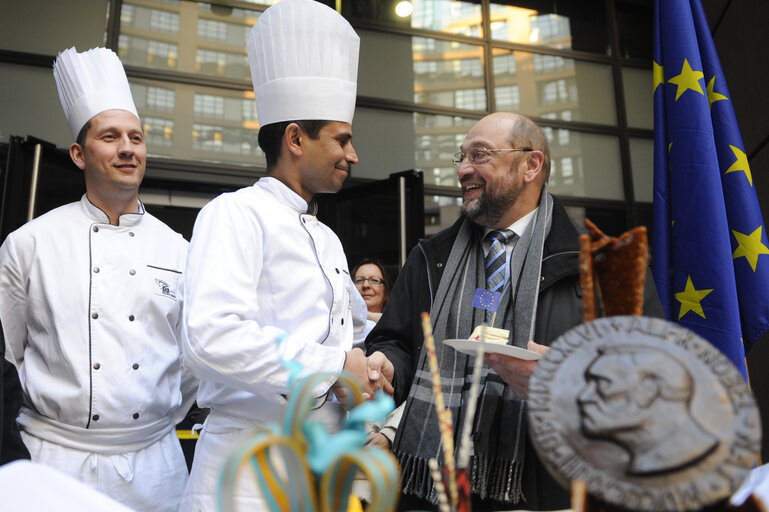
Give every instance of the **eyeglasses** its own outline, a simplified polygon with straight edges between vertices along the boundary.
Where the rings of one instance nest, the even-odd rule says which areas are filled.
[[[380,286],[384,284],[384,282],[382,279],[375,277],[371,277],[367,278],[359,277],[354,280],[354,284],[357,286],[363,286],[364,282],[368,281],[371,286]]]
[[[493,149],[479,147],[471,149],[467,154],[461,150],[454,155],[452,159],[454,166],[458,167],[464,160],[466,156],[472,164],[479,165],[486,164],[489,160],[489,156],[501,152],[516,151],[524,152],[533,151],[533,148],[519,148]]]

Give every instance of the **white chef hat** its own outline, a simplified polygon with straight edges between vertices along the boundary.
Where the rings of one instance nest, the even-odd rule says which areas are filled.
[[[327,6],[312,0],[284,0],[266,9],[257,20],[250,34],[247,46],[259,121],[262,126],[282,121],[303,120],[319,120],[351,122],[354,112],[360,39],[350,25],[339,13]]]
[[[53,72],[62,106],[73,138],[77,138],[80,130],[92,117],[106,110],[117,109],[128,111],[139,117],[133,101],[126,75],[121,61],[112,50],[105,48],[96,48],[80,53],[73,47],[60,53],[54,63]]]

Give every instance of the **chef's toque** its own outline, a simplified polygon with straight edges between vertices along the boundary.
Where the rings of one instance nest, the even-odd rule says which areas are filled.
[[[126,110],[139,117],[133,101],[127,78],[122,63],[114,52],[106,48],[96,48],[80,53],[73,47],[60,53],[54,63],[53,70],[59,96],[72,136],[76,139],[83,126],[94,116],[104,111],[114,109]]]
[[[351,122],[354,112],[360,39],[348,22],[335,10],[313,0],[284,0],[266,9],[257,20],[249,36],[247,47],[259,120],[262,126],[283,121],[306,120],[319,120]]]

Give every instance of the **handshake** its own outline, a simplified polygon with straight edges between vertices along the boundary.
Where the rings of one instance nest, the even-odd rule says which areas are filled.
[[[347,352],[344,366],[344,370],[350,373],[358,380],[362,387],[364,399],[372,399],[374,395],[375,391],[381,390],[390,395],[392,395],[394,391],[392,384],[394,369],[393,365],[383,353],[377,351],[366,358],[364,351],[359,348],[354,348]],[[343,394],[344,386],[335,386],[334,390],[340,400],[345,403],[345,397],[339,395]]]

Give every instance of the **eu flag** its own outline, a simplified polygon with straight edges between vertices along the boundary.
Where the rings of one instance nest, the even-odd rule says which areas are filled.
[[[745,350],[769,328],[769,246],[747,159],[728,91],[700,0],[656,0],[654,34],[654,277],[667,317],[694,331],[719,348],[746,376]]]
[[[481,288],[477,288],[475,292],[473,303],[473,307],[479,308],[493,312],[497,311],[502,294],[499,292],[495,292]]]

